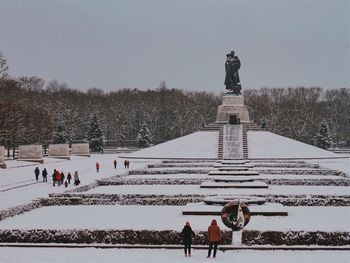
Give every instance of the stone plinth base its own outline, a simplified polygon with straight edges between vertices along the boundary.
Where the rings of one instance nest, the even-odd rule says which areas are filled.
[[[19,148],[19,160],[41,160],[41,161],[43,160],[43,156],[42,147],[41,145],[20,145]]]
[[[60,159],[69,160],[72,158],[69,156],[48,156],[48,158],[53,158]]]
[[[230,117],[230,116],[235,115],[237,119],[239,119],[240,124],[241,123],[249,123],[250,121],[249,114],[247,106],[244,105],[244,100],[243,96],[229,95],[228,94],[223,96],[222,103],[218,108],[216,122],[219,123],[229,123]]]
[[[22,161],[31,162],[39,163],[43,164],[44,162],[44,160],[42,159],[18,159],[18,161]]]

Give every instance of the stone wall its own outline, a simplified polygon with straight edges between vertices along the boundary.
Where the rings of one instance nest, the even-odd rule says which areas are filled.
[[[20,145],[19,148],[19,159],[40,160],[43,159],[42,146],[40,145]]]
[[[49,147],[48,152],[48,156],[61,156],[65,157],[69,156],[69,145],[67,144],[50,144]]]
[[[78,144],[72,144],[72,150],[71,154],[76,155],[90,155],[89,144],[87,143],[82,143]]]

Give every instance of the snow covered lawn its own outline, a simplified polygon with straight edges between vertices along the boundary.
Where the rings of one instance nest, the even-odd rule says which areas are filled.
[[[248,250],[228,251],[224,252],[218,251],[216,259],[206,259],[207,250],[193,250],[191,258],[185,258],[182,249],[173,250],[161,249],[107,249],[85,248],[0,248],[1,261],[8,263],[26,263],[30,262],[41,263],[45,263],[49,262],[54,263],[62,262],[67,263],[74,263],[78,262],[91,263],[101,262],[106,263],[117,263],[115,262],[128,263],[162,262],[173,263],[185,262],[192,263],[211,262],[224,263],[233,262],[256,263],[274,263],[278,262],[293,263],[299,262],[308,263],[342,263],[347,262],[350,256],[350,251],[260,251]]]
[[[312,194],[315,195],[350,195],[350,187],[342,186],[290,186],[270,185],[268,189],[214,189],[202,188],[198,185],[117,185],[113,186],[101,186],[87,191],[87,193],[116,194],[139,194],[148,195],[152,194],[161,195],[195,194],[204,195],[214,195],[219,194],[223,195],[232,194],[263,194],[286,195]]]
[[[98,206],[92,205],[90,206],[67,206],[43,207],[15,217],[6,219],[0,222],[0,229],[113,229],[122,230],[126,229],[141,230],[174,230],[181,231],[184,223],[189,221],[195,231],[206,231],[208,226],[213,218],[217,219],[219,226],[223,229],[227,229],[223,224],[219,216],[182,216],[183,206],[128,206],[114,205]],[[263,230],[286,231],[290,230],[301,231],[350,231],[349,227],[350,207],[285,207],[289,214],[288,216],[274,216],[270,217],[258,216],[253,216],[245,229],[250,230]]]

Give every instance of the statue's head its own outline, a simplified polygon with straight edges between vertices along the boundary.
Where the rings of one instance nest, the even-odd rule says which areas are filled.
[[[232,57],[235,55],[235,51],[231,51],[231,53],[230,53]]]

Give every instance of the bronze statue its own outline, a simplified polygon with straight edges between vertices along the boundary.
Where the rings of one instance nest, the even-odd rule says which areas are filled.
[[[226,74],[225,79],[224,85],[225,84],[227,91],[228,89],[230,94],[231,92],[236,95],[240,95],[241,93],[241,86],[238,71],[240,68],[241,64],[239,59],[238,56],[235,56],[235,51],[230,51],[232,52],[226,55],[227,59],[225,63],[225,70]]]

